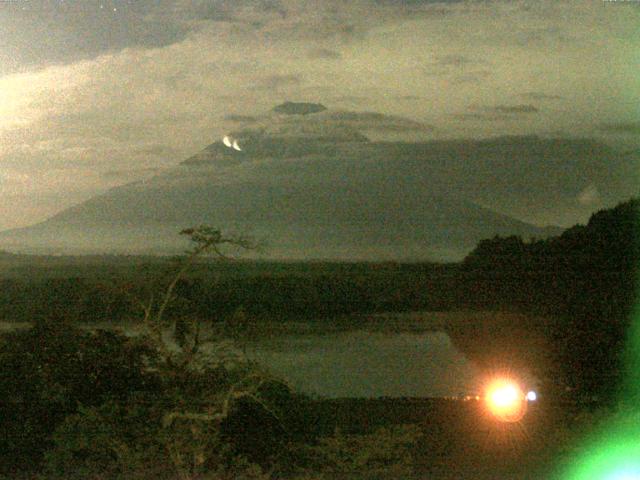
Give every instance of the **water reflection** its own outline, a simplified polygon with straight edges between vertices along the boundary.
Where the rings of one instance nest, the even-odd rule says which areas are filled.
[[[284,378],[302,392],[323,397],[415,397],[452,396],[477,392],[477,369],[454,347],[446,333],[438,332],[389,334],[377,332],[352,331],[322,335],[284,335],[274,339],[257,341],[247,345],[247,353],[249,357],[269,367],[273,373]]]

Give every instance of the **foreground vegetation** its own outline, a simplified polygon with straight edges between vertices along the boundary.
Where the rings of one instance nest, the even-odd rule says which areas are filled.
[[[593,215],[588,225],[572,228],[559,237],[542,241],[498,237],[481,242],[463,263],[454,265],[352,264],[239,264],[218,267],[200,258],[224,244],[251,248],[247,239],[229,238],[210,228],[186,229],[195,248],[178,262],[168,260],[113,262],[99,267],[69,266],[80,274],[72,278],[15,275],[22,259],[6,254],[1,261],[16,268],[0,289],[0,318],[29,322],[31,328],[2,335],[0,339],[0,467],[5,477],[80,478],[258,478],[349,478],[369,472],[392,478],[407,478],[429,465],[453,463],[452,450],[439,447],[434,441],[455,441],[432,425],[460,408],[437,411],[425,424],[399,413],[387,422],[371,422],[373,407],[360,408],[361,418],[331,422],[325,406],[304,397],[245,358],[232,343],[252,321],[298,319],[317,322],[344,314],[426,310],[479,309],[508,310],[536,314],[522,317],[524,326],[498,325],[508,342],[521,342],[521,334],[541,337],[552,347],[549,363],[556,366],[550,384],[570,389],[575,398],[598,398],[603,408],[617,408],[614,400],[623,372],[623,349],[634,303],[638,260],[637,226],[638,200]],[[544,417],[546,443],[559,453],[574,445],[574,432],[593,420],[587,408],[574,406]],[[78,329],[81,323],[120,322],[138,318],[146,328],[146,335],[130,338],[111,331]],[[461,343],[471,357],[482,362],[489,348],[471,324],[451,336],[476,337],[475,346]],[[206,339],[200,326],[203,321],[216,325]],[[361,428],[344,434],[332,430],[359,424]],[[202,348],[205,343],[216,341],[219,349]],[[458,436],[469,433],[449,426]],[[462,448],[460,458],[469,456]]]
[[[21,478],[28,473],[48,478],[265,478],[313,474],[322,479],[322,472],[349,469],[397,470],[409,468],[412,444],[419,438],[419,432],[409,427],[394,427],[356,440],[371,450],[357,448],[341,434],[331,436],[333,424],[320,421],[317,410],[310,400],[294,393],[289,387],[244,359],[234,350],[196,358],[184,364],[168,363],[149,343],[149,338],[128,338],[112,332],[86,332],[67,324],[48,322],[26,331],[14,332],[3,337],[0,359],[3,365],[0,386],[3,392],[0,447],[0,465],[7,478]]]

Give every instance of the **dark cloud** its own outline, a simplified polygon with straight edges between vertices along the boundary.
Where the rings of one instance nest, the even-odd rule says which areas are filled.
[[[469,107],[470,112],[452,115],[456,118],[465,121],[499,121],[510,120],[516,115],[525,115],[535,113],[539,111],[535,106],[527,104],[520,104],[516,105],[481,106],[473,105]]]
[[[330,49],[324,48],[311,49],[308,54],[309,58],[314,59],[337,60],[342,58],[342,55],[338,51]]]
[[[534,106],[530,104],[521,104],[519,105],[499,105],[492,107],[492,111],[493,110],[500,113],[515,114],[521,114],[536,113],[540,110]]]
[[[281,87],[287,86],[298,85],[302,83],[302,75],[298,74],[273,74],[260,79],[255,83],[255,88],[264,89],[277,89]]]
[[[375,112],[362,112],[340,111],[327,114],[327,121],[347,125],[358,130],[373,130],[392,133],[411,132],[429,132],[435,129],[433,126],[417,121],[403,117]]]
[[[247,115],[235,114],[225,115],[224,120],[225,120],[233,122],[244,123],[254,123],[258,121],[259,121],[259,117],[255,116]]]
[[[423,122],[400,116],[386,114],[370,111],[349,111],[345,110],[335,111],[325,108],[319,104],[287,102],[274,108],[273,111],[286,113],[290,115],[277,115],[257,117],[258,122],[247,125],[245,129],[234,133],[239,137],[281,137],[292,138],[301,136],[305,137],[339,138],[359,141],[371,134],[403,134],[429,133],[433,131],[434,127]]]
[[[602,124],[599,129],[604,132],[611,133],[625,134],[629,134],[640,135],[640,122],[617,122],[615,123],[610,123]]]
[[[375,0],[375,3],[380,4],[386,5],[407,6],[415,6],[441,4],[447,4],[460,3],[466,0]]]
[[[318,103],[300,102],[295,102],[287,101],[274,107],[272,111],[279,113],[289,115],[305,115],[319,113],[328,109],[323,105]]]
[[[448,66],[461,67],[467,65],[479,63],[472,60],[465,56],[457,54],[447,55],[438,57],[434,65],[444,66]]]
[[[472,105],[468,108],[473,112],[465,115],[474,115],[478,118],[485,116],[490,117],[496,115],[514,115],[538,113],[539,112],[538,108],[530,104],[516,104],[514,105],[504,105],[486,106]]]
[[[424,98],[416,95],[401,95],[395,97],[396,100],[405,101],[412,101],[421,100]]]
[[[260,0],[256,1],[254,0],[255,4],[262,12],[269,13],[274,13],[279,15],[280,17],[285,18],[288,16],[288,12],[285,6],[282,1],[278,0]]]
[[[238,17],[234,15],[230,9],[222,9],[211,4],[210,8],[203,10],[201,15],[197,15],[198,18],[202,20],[209,20],[215,22],[226,22],[231,23],[239,21]]]
[[[490,76],[491,72],[486,69],[487,62],[459,54],[450,54],[448,55],[438,56],[435,60],[425,65],[422,70],[426,76],[449,77],[452,84],[475,83],[479,83],[485,78]]]
[[[413,12],[417,11],[422,12],[426,12],[432,15],[446,15],[451,12],[446,8],[448,4],[454,4],[463,2],[465,0],[373,0],[375,4],[381,7],[390,7],[404,10],[409,12]]]
[[[556,42],[567,44],[575,42],[576,38],[566,34],[563,30],[555,26],[549,26],[545,27],[537,27],[523,28],[514,32],[513,39],[514,43],[522,47],[545,47],[556,44]]]
[[[372,101],[372,99],[368,97],[364,96],[352,95],[341,95],[333,97],[332,96],[332,100],[339,103],[364,104]]]
[[[522,98],[529,100],[537,101],[554,100],[561,100],[563,97],[559,95],[548,94],[541,92],[526,92],[519,95]]]
[[[0,51],[0,76],[56,64],[64,64],[92,58],[104,53],[121,50],[128,47],[159,47],[174,43],[185,37],[190,30],[189,26],[165,15],[153,17],[153,13],[169,6],[166,0],[157,1],[121,2],[106,0],[100,3],[93,1],[25,1],[3,1],[0,5],[0,30],[2,34],[2,47]]]
[[[274,0],[111,0],[61,1],[39,0],[19,0],[15,1],[0,1],[0,31],[2,35],[2,47],[0,51],[0,75],[31,70],[54,64],[66,64],[94,58],[98,55],[134,47],[147,48],[163,47],[181,41],[207,24],[222,22],[236,25],[231,35],[263,35],[266,40],[330,39],[339,43],[351,43],[365,37],[369,30],[389,20],[410,15],[400,7],[426,9],[443,8],[443,3],[421,2],[389,2],[386,8],[372,0],[372,8],[367,9],[366,14],[347,3],[342,6],[318,5],[302,0],[297,3]],[[310,58],[330,60],[341,59],[340,53],[334,49],[319,47],[308,52]],[[310,21],[304,12],[312,9],[323,10]],[[295,6],[289,9],[289,3]]]
[[[288,11],[281,1],[277,0],[226,0],[208,1],[197,0],[188,2],[176,2],[180,7],[182,14],[188,18],[199,20],[208,20],[220,22],[245,22],[239,12],[247,8],[264,17],[273,16],[284,19],[288,16]]]
[[[462,75],[455,76],[451,83],[458,84],[472,83],[475,84],[480,83],[489,76],[488,72],[478,72]]]
[[[510,116],[502,114],[488,113],[480,113],[476,112],[472,113],[454,114],[453,117],[464,121],[497,121],[506,120],[510,118]]]

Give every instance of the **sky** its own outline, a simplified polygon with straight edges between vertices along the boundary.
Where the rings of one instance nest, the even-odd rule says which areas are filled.
[[[64,1],[0,0],[0,230],[29,225],[118,185],[144,178],[190,157],[237,125],[237,118],[260,116],[283,101],[320,102],[331,110],[373,112],[407,119],[386,132],[389,139],[433,140],[529,134],[597,139],[624,151],[640,149],[640,1],[529,1],[329,0],[174,0]],[[597,207],[598,190],[588,185],[577,200]]]

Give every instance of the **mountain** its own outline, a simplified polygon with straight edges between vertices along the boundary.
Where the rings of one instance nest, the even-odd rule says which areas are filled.
[[[31,252],[175,253],[185,246],[177,232],[188,226],[208,224],[239,233],[247,233],[268,242],[263,256],[282,259],[447,260],[463,258],[480,240],[497,234],[544,238],[562,231],[557,228],[540,228],[478,205],[473,197],[487,188],[487,174],[499,148],[513,149],[513,139],[454,142],[373,142],[360,129],[423,127],[410,120],[378,114],[338,114],[317,108],[287,107],[287,114],[273,113],[269,120],[245,126],[163,173],[143,181],[123,185],[66,210],[41,223],[29,227],[0,233],[0,248]],[[519,142],[538,145],[538,139],[522,138]],[[494,183],[503,184],[493,171]]]

